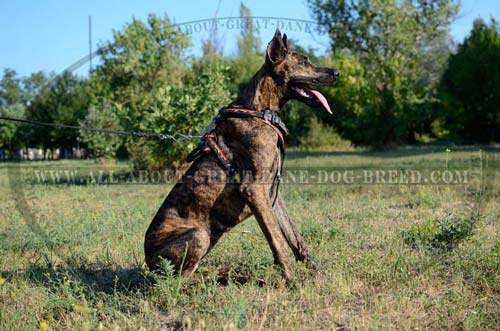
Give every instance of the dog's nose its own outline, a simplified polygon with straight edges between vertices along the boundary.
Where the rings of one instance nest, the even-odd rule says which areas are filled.
[[[340,72],[339,71],[334,69],[333,72],[334,77],[336,78],[340,77]]]

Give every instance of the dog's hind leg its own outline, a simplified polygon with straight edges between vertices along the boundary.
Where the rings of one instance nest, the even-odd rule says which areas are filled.
[[[278,192],[275,205],[274,204],[273,210],[278,220],[279,225],[282,232],[288,244],[292,250],[296,259],[299,261],[305,261],[308,267],[316,270],[317,268],[311,258],[307,248],[295,224],[291,220],[289,216],[283,201],[280,193]]]
[[[176,229],[175,234],[169,234],[168,238],[153,248],[146,246],[146,262],[151,270],[157,269],[161,258],[170,262],[176,271],[180,272],[183,278],[188,278],[197,268],[201,259],[205,256],[209,249],[210,245],[210,237],[207,230],[199,228],[191,228],[180,231]]]

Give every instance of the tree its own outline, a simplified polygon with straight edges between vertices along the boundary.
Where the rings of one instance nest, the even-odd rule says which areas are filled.
[[[88,99],[85,81],[68,72],[64,72],[62,75],[43,78],[40,74],[31,76],[31,79],[26,80],[25,85],[27,89],[26,97],[28,105],[26,111],[26,117],[31,120],[50,123],[70,125],[78,125],[78,121],[85,117],[88,107]],[[45,149],[52,150],[56,148],[64,148],[69,149],[77,145],[78,131],[72,130],[41,126],[30,126],[25,129],[25,138],[33,148],[36,146]]]
[[[25,105],[25,100],[23,95],[22,80],[13,69],[5,69],[1,80],[0,81],[0,116],[16,118],[24,118],[26,108]],[[22,143],[23,127],[17,123],[5,121],[0,121],[0,149],[8,150],[9,152],[13,153],[16,147],[22,146]]]
[[[16,71],[6,68],[4,71],[3,76],[0,82],[0,106],[7,107],[16,105],[20,103],[22,98],[21,86],[20,84],[21,80],[17,75]]]
[[[42,90],[44,88],[48,88],[51,80],[52,81],[55,77],[54,73],[48,76],[42,71],[37,72],[33,73],[29,76],[22,79],[22,98],[24,104],[29,105]]]
[[[250,81],[253,76],[263,64],[264,55],[261,51],[261,41],[257,31],[255,31],[250,9],[241,2],[239,13],[244,22],[241,26],[241,30],[237,43],[238,47],[236,56],[233,61],[232,65],[231,76],[234,77],[235,83],[240,90]]]
[[[0,149],[7,149],[12,151],[13,148],[16,144],[15,137],[18,131],[18,127],[17,123],[0,120]],[[0,107],[0,116],[15,118],[23,118],[25,108],[21,105],[17,104],[9,107]]]
[[[492,18],[489,25],[481,19],[475,20],[470,34],[458,48],[457,52],[450,57],[448,67],[442,79],[441,117],[435,122],[436,128],[443,128],[445,133],[449,133],[445,137],[468,142],[474,141],[484,143],[500,140],[500,35],[498,22]]]
[[[149,108],[148,120],[149,128],[145,131],[163,133],[189,133],[197,135],[208,125],[217,112],[221,105],[227,104],[232,99],[231,90],[228,79],[229,75],[229,67],[225,65],[224,61],[216,59],[207,59],[199,61],[194,59],[190,69],[183,78],[181,86],[166,86],[158,89],[153,95],[154,100]],[[141,169],[147,168],[154,169],[176,168],[184,164],[184,156],[198,144],[198,140],[193,140],[180,143],[169,140],[160,141],[152,140],[138,140],[133,144],[128,146],[133,161],[136,168]]]
[[[97,67],[91,78],[91,85],[97,87],[95,93],[91,98],[94,105],[108,104],[116,111],[122,127],[126,130],[134,131],[165,132],[166,123],[154,117],[154,107],[158,100],[159,95],[166,96],[164,90],[182,87],[183,83],[182,79],[186,71],[185,60],[185,52],[189,44],[189,36],[172,26],[170,19],[166,16],[162,19],[152,13],[148,18],[146,24],[135,19],[121,31],[114,31],[113,40],[103,45],[100,50],[102,65]],[[160,147],[160,142],[145,142],[141,140],[129,140],[126,145],[132,159],[137,167],[154,167],[155,156]],[[175,130],[175,125],[180,123],[170,123]]]
[[[100,54],[103,64],[96,68],[95,75],[102,80],[108,88],[109,97],[120,105],[121,110],[125,111],[122,117],[130,117],[127,125],[133,126],[143,119],[145,111],[153,98],[151,93],[160,87],[180,84],[185,68],[184,64],[185,52],[189,44],[189,37],[172,26],[170,19],[166,15],[163,20],[151,13],[148,18],[147,25],[140,21],[135,19],[121,31],[114,31],[113,39],[100,47]]]
[[[15,71],[10,69],[5,69],[1,80],[0,81],[0,116],[19,118],[23,118],[25,108],[22,102],[22,95],[21,80]],[[11,150],[15,144],[15,137],[18,127],[17,123],[0,120],[0,149],[7,149]]]
[[[221,105],[228,102],[231,95],[231,89],[228,81],[229,69],[225,63],[215,57],[207,57],[200,60],[185,57],[185,52],[189,44],[188,36],[172,26],[168,17],[161,19],[154,15],[150,15],[146,24],[135,19],[121,31],[114,33],[114,40],[106,44],[101,51],[102,65],[96,68],[90,84],[97,87],[98,94],[91,97],[93,103],[102,101],[110,105],[115,109],[122,127],[127,130],[173,134],[177,132],[199,134],[208,124]],[[181,143],[170,140],[161,140],[130,139],[126,142],[127,149],[136,169],[156,169],[175,168],[183,164],[184,157],[190,149],[195,147],[198,141],[192,141]]]
[[[97,133],[88,131],[80,131],[79,135],[79,139],[86,144],[89,148],[93,150],[95,156],[101,161],[114,158],[118,149],[123,142],[123,138],[121,136]],[[79,121],[79,126],[115,130],[121,130],[117,113],[109,104],[104,104],[99,107],[93,106],[90,107],[86,116],[83,120]]]
[[[354,137],[356,142],[382,147],[392,143],[412,141],[415,133],[425,129],[426,124],[420,122],[429,118],[428,104],[433,102],[436,81],[442,66],[431,67],[425,59],[429,55],[443,49],[450,40],[448,29],[451,20],[457,12],[459,6],[451,0],[445,1],[411,0],[398,1],[372,0],[309,0],[310,7],[318,22],[326,28],[330,35],[334,59],[338,57],[358,61],[363,68],[355,79],[366,81],[367,85],[366,94],[370,97],[368,106],[362,105],[362,111],[352,109],[347,99],[341,101],[346,107],[346,111],[357,121],[355,130],[363,132],[363,137]],[[429,74],[429,70],[437,71]],[[350,78],[343,75],[343,79]],[[340,127],[342,132],[346,128]]]

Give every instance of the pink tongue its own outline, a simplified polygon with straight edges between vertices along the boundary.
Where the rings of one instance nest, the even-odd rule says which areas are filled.
[[[333,114],[328,103],[328,102],[324,96],[318,91],[310,89],[307,90],[312,93],[316,96],[318,100],[325,109],[327,111],[331,114]]]

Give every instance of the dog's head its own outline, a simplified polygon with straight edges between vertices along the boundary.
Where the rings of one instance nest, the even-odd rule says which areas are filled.
[[[325,97],[318,91],[312,88],[332,85],[336,82],[340,75],[339,71],[335,69],[320,67],[316,66],[310,62],[307,56],[298,52],[289,50],[287,42],[287,38],[286,34],[282,35],[278,29],[273,38],[269,43],[266,50],[266,64],[273,77],[285,90],[285,98],[298,100],[312,107],[322,107],[330,113],[332,113],[329,105]]]

